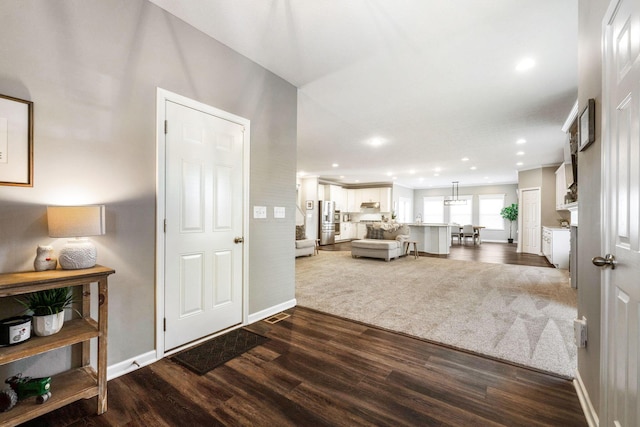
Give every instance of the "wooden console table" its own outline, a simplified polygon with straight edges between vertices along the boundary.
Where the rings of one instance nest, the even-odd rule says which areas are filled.
[[[93,268],[78,270],[54,270],[35,272],[0,274],[0,297],[10,297],[42,290],[72,286],[82,286],[82,296],[81,317],[66,322],[60,332],[54,335],[43,337],[33,336],[27,341],[16,345],[0,348],[0,366],[55,349],[82,343],[82,366],[53,376],[51,383],[51,398],[42,404],[36,404],[33,397],[20,402],[12,409],[0,414],[0,426],[15,426],[59,408],[80,399],[97,396],[97,413],[102,415],[107,409],[107,333],[108,311],[108,276],[116,272],[112,269],[97,265]],[[98,322],[90,318],[90,284],[98,282]],[[97,360],[97,371],[90,366],[90,339],[98,337]]]

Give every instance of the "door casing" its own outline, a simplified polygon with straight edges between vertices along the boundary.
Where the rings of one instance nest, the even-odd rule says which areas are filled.
[[[165,102],[171,101],[221,118],[245,127],[243,145],[243,185],[242,189],[243,213],[242,223],[244,243],[242,247],[242,291],[243,295],[242,310],[242,323],[236,327],[245,326],[248,322],[248,258],[250,241],[248,208],[249,203],[250,151],[250,120],[241,117],[161,88],[157,88],[156,115],[156,167],[157,171],[156,182],[156,282],[155,290],[156,308],[155,325],[156,333],[155,348],[157,360],[179,351],[188,346],[192,346],[210,338],[209,336],[167,352],[164,351],[165,285],[165,235],[164,231],[165,207],[165,189],[166,146],[164,129],[166,116],[165,111]]]

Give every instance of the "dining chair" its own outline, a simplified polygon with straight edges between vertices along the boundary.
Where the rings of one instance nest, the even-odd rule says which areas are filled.
[[[462,232],[460,233],[463,242],[466,243],[466,238],[470,237],[470,239],[471,237],[473,242],[475,245],[476,239],[476,234],[473,225],[463,225]]]
[[[452,222],[451,227],[451,236],[452,244],[454,239],[454,238],[458,240],[458,244],[461,244],[462,235],[461,232],[460,225]]]

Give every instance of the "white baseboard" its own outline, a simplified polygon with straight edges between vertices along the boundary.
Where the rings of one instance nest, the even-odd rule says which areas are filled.
[[[156,351],[153,350],[129,359],[107,367],[107,380],[111,380],[128,373],[155,362],[156,360]]]
[[[586,419],[589,427],[599,427],[599,419],[598,415],[593,406],[588,393],[582,380],[580,374],[578,370],[576,370],[576,376],[573,382],[577,394]]]
[[[248,315],[248,325],[264,319],[268,317],[290,308],[297,306],[297,301],[294,297],[294,299],[287,301],[252,314]]]

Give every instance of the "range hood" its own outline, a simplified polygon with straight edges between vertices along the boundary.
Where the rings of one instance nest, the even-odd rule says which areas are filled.
[[[361,202],[360,209],[362,210],[373,211],[371,210],[378,211],[380,210],[380,203],[378,202]]]

